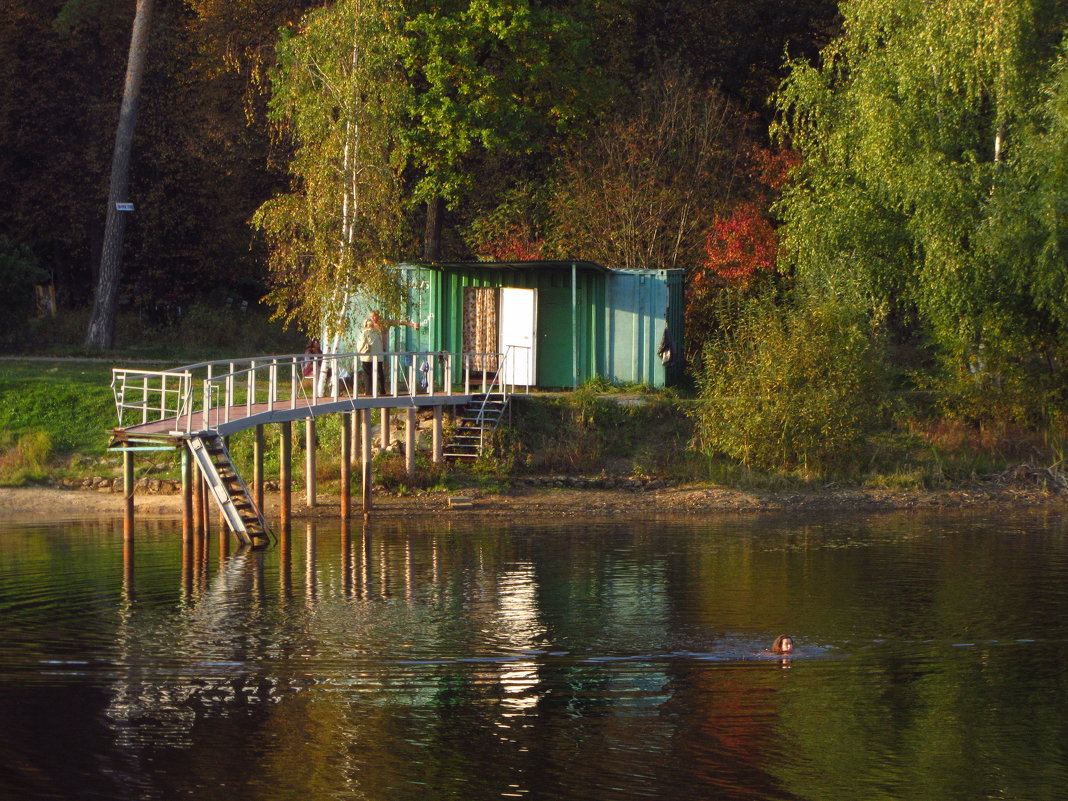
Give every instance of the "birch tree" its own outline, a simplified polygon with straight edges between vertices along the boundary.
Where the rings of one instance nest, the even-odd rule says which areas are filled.
[[[325,329],[328,337],[336,336],[341,327],[347,298],[356,291],[387,309],[399,302],[400,284],[388,267],[398,256],[402,216],[400,174],[404,163],[397,136],[407,86],[398,70],[395,50],[401,17],[400,6],[390,0],[343,0],[305,15],[297,32],[285,34],[278,46],[278,64],[273,74],[270,113],[281,135],[291,137],[296,149],[290,164],[291,190],[262,204],[252,220],[268,241],[271,290],[267,297],[276,307],[278,317],[311,333]]]

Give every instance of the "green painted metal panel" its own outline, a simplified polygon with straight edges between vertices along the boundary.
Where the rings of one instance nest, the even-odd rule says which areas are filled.
[[[576,366],[579,385],[597,374],[619,382],[641,382],[659,386],[677,377],[666,369],[657,354],[665,328],[670,329],[677,351],[682,349],[683,270],[637,271],[610,270],[584,262],[577,263],[573,271],[571,262],[550,262],[515,266],[473,263],[403,266],[410,279],[409,318],[420,320],[422,331],[401,334],[409,337],[411,349],[461,352],[463,333],[462,311],[464,287],[517,287],[537,290],[538,387],[572,387]],[[573,272],[576,282],[574,295],[571,288]]]
[[[573,383],[573,352],[572,297],[570,288],[546,286],[538,289],[537,372],[537,384],[542,387],[571,387]]]

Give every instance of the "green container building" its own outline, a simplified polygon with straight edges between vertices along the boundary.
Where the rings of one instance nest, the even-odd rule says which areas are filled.
[[[544,388],[574,388],[597,375],[614,382],[630,382],[661,386],[676,382],[682,373],[683,321],[683,270],[615,270],[587,261],[532,261],[528,262],[501,262],[406,264],[400,266],[410,288],[406,318],[421,323],[418,331],[406,328],[393,329],[390,349],[474,354],[503,352],[511,345],[518,371],[508,382]],[[365,313],[357,309],[352,319],[361,321]]]

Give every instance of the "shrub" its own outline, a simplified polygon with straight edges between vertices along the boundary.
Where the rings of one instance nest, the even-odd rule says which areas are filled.
[[[829,302],[813,302],[785,308],[755,301],[741,313],[735,325],[720,332],[706,347],[703,370],[698,379],[702,402],[694,412],[699,446],[739,460],[744,466],[775,470],[800,470],[807,474],[823,474],[847,470],[860,457],[866,436],[880,420],[884,380],[880,339],[863,315]]]
[[[914,377],[917,385],[932,392],[938,410],[945,419],[963,421],[979,426],[1017,425],[1037,429],[1056,429],[1060,422],[1060,410],[1063,406],[1064,373],[1048,368],[1046,361],[1017,355],[1028,353],[1024,346],[1014,350],[998,347],[979,350],[969,358],[957,355],[943,357],[938,369],[925,374],[917,373]]]

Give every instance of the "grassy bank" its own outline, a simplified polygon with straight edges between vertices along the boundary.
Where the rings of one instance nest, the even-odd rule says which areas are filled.
[[[474,464],[433,466],[422,452],[416,479],[408,480],[399,448],[376,455],[375,474],[378,484],[401,493],[416,489],[501,488],[519,478],[545,476],[585,476],[609,485],[615,476],[752,489],[784,490],[852,486],[894,490],[937,489],[1000,476],[1027,475],[1031,481],[1059,481],[1062,443],[1038,432],[1009,427],[977,427],[915,414],[900,414],[892,426],[870,437],[867,460],[847,475],[833,477],[756,471],[724,456],[693,449],[693,414],[702,401],[669,393],[642,391],[625,392],[608,386],[589,386],[575,392],[517,396],[510,425],[499,432],[492,455]],[[104,452],[115,418],[110,382],[110,361],[1,360],[0,366],[0,487],[119,475],[119,458]],[[336,491],[340,470],[340,416],[320,420],[316,433],[320,444],[317,478],[324,492]],[[178,457],[164,453],[137,459],[138,477],[178,478]],[[230,447],[241,470],[251,468],[252,432],[233,436]],[[267,476],[278,475],[276,438],[270,436],[266,456]],[[303,450],[304,426],[296,426],[296,447]]]
[[[105,467],[104,449],[107,443],[107,433],[115,424],[114,404],[110,387],[110,364],[101,362],[19,361],[3,360],[0,364],[0,485],[18,485],[45,481],[51,477],[91,474]]]

